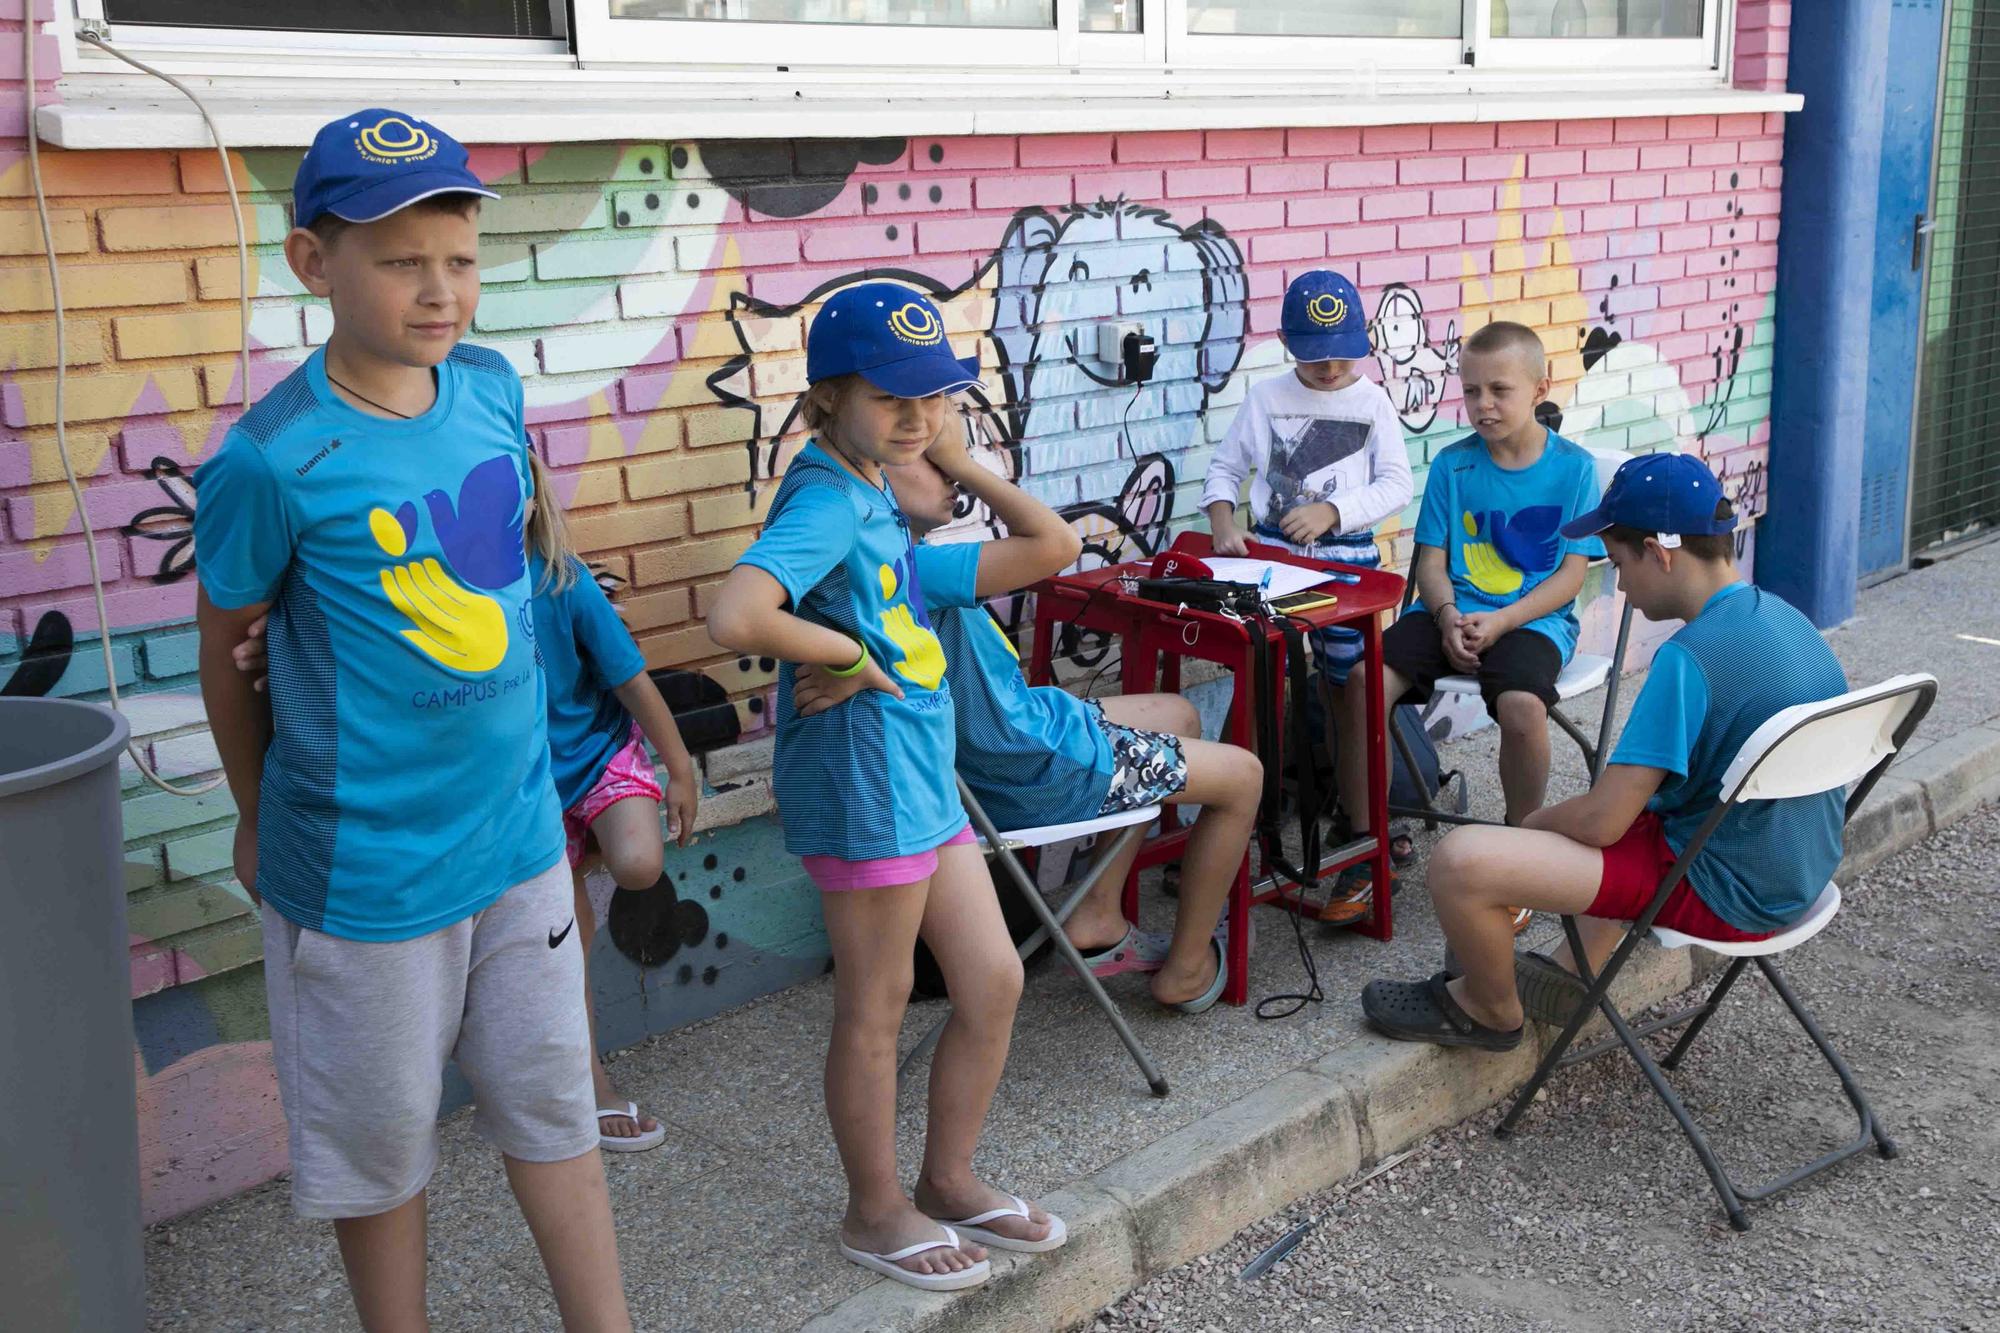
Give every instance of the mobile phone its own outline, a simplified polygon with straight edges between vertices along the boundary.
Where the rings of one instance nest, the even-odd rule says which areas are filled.
[[[1317,588],[1310,588],[1282,596],[1269,602],[1272,609],[1283,614],[1293,615],[1336,605],[1339,599],[1337,595]]]

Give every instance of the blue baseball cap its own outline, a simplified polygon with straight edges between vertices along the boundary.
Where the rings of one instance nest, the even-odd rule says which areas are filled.
[[[1664,546],[1677,546],[1682,535],[1719,535],[1734,530],[1739,520],[1734,514],[1718,521],[1714,514],[1725,496],[1720,483],[1703,461],[1692,454],[1665,452],[1635,457],[1620,465],[1597,507],[1563,526],[1562,535],[1571,540],[1592,536],[1614,525],[1660,534]]]
[[[807,339],[807,376],[809,384],[856,373],[884,391],[902,398],[918,398],[962,390],[980,382],[978,357],[956,358],[945,336],[943,321],[935,305],[918,291],[894,282],[874,281],[847,288],[829,298],[812,320]]]
[[[501,197],[469,170],[467,150],[450,136],[414,115],[373,107],[340,118],[321,128],[298,168],[294,181],[295,225],[305,227],[327,213],[356,224],[379,220],[427,197],[449,193],[467,193],[495,199]]]
[[[1287,289],[1282,307],[1281,328],[1288,351],[1297,361],[1354,360],[1370,355],[1371,345],[1357,289],[1346,277],[1328,270],[1312,270],[1293,280]]]

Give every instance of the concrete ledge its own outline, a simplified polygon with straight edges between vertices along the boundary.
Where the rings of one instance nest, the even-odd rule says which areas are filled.
[[[1554,1031],[1536,1027],[1536,1039],[1505,1055],[1481,1055],[1363,1035],[1308,1067],[1288,1072],[1201,1120],[1121,1158],[1042,1202],[1068,1222],[1073,1239],[1061,1251],[1045,1256],[993,1255],[994,1277],[981,1289],[948,1296],[921,1293],[886,1280],[833,1307],[806,1326],[808,1333],[1008,1333],[1073,1328],[1154,1274],[1216,1248],[1247,1225],[1443,1129],[1494,1106],[1527,1080]],[[1843,880],[1860,873],[2000,795],[2000,728],[1980,725],[1936,742],[1911,756],[1883,780],[1848,828]],[[1692,984],[1713,969],[1714,956],[1693,950],[1665,951],[1646,946],[1621,976],[1613,995],[1622,1012],[1633,1015]],[[1585,1036],[1606,1027],[1601,1018],[1584,1029]]]

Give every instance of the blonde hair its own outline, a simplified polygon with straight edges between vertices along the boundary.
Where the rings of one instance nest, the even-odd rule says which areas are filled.
[[[861,377],[853,373],[819,381],[809,387],[801,404],[800,417],[806,428],[817,436],[828,432],[847,394],[852,392]]]
[[[1546,351],[1540,336],[1528,326],[1513,321],[1495,321],[1482,327],[1463,341],[1460,351],[1483,355],[1511,352],[1518,354],[1533,381],[1547,377]]]
[[[530,448],[529,455],[533,491],[524,530],[526,548],[542,557],[546,569],[540,585],[531,591],[535,594],[567,591],[577,580],[578,556],[568,529],[563,509],[554,492],[552,475],[537,454]]]

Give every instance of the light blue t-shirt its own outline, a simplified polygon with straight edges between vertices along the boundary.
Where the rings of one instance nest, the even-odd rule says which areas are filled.
[[[1843,671],[1817,631],[1801,613],[1769,592],[1739,582],[1714,593],[1698,615],[1660,647],[1609,763],[1663,769],[1670,774],[1647,806],[1662,817],[1666,840],[1677,855],[1688,845],[1719,801],[1723,775],[1751,734],[1782,709],[1832,698],[1847,690]],[[1724,921],[1745,932],[1767,932],[1791,925],[1814,903],[1841,861],[1844,792],[1837,790],[1813,796],[1739,803],[1721,822],[1689,867],[1688,877],[1697,895]]]
[[[1116,769],[1111,743],[1083,701],[1057,687],[1031,688],[1021,669],[1017,649],[976,597],[975,583],[980,543],[918,546],[918,565],[931,607],[933,625],[944,648],[955,713],[959,772],[983,809],[1001,831],[1092,819],[1099,813]]]
[[[1498,610],[1519,601],[1557,570],[1566,555],[1603,556],[1604,549],[1597,537],[1566,541],[1559,532],[1563,524],[1595,507],[1599,496],[1595,460],[1587,450],[1550,431],[1540,458],[1525,468],[1510,471],[1497,465],[1476,433],[1441,450],[1432,461],[1414,535],[1415,543],[1444,550],[1461,614]],[[1579,630],[1573,604],[1525,625],[1555,641],[1566,663],[1574,653]],[[1411,607],[1412,614],[1425,610],[1420,601]]]
[[[533,611],[548,693],[548,736],[553,778],[561,805],[566,811],[585,796],[630,736],[633,717],[612,691],[645,670],[644,658],[633,638],[584,563],[572,558],[574,581],[563,591],[546,586],[546,566],[538,553],[529,556]]]
[[[945,656],[929,620],[907,522],[890,493],[854,476],[813,442],[792,460],[773,500],[763,533],[739,561],[766,571],[782,585],[792,614],[856,638],[905,692],[902,700],[878,690],[864,690],[842,704],[807,718],[793,708],[794,664],[780,665],[773,783],[788,852],[863,861],[910,855],[936,848],[965,826],[965,816],[955,791],[952,697],[945,679]]]
[[[318,350],[241,419],[195,477],[197,571],[208,597],[221,608],[272,602],[267,638],[274,735],[265,758],[259,802],[257,889],[268,903],[296,925],[359,941],[412,939],[468,917],[562,857],[560,813],[549,771],[544,683],[537,657],[522,527],[529,485],[521,384],[506,360],[486,349],[461,344],[438,369],[432,409],[406,422],[365,415],[333,395]]]

